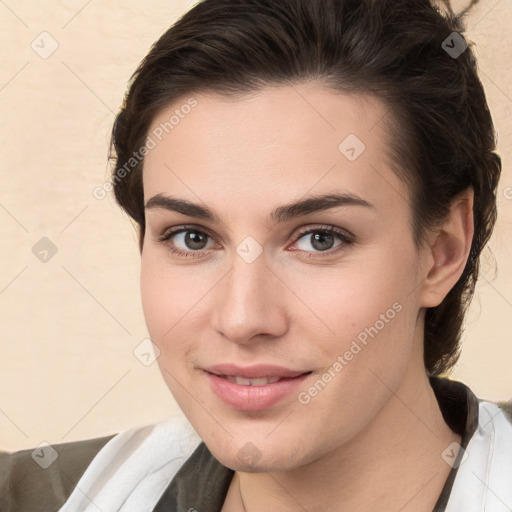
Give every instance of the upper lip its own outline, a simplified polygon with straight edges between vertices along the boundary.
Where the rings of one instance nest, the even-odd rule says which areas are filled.
[[[239,366],[235,364],[221,364],[203,368],[207,372],[221,376],[225,375],[242,377],[250,379],[257,378],[265,378],[272,377],[291,378],[299,376],[305,373],[309,373],[309,371],[298,371],[274,365],[260,364],[244,367]]]

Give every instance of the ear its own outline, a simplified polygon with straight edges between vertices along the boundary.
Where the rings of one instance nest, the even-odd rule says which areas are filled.
[[[427,251],[427,274],[422,284],[419,304],[423,307],[435,307],[439,305],[461,276],[464,270],[470,250],[474,232],[473,211],[474,190],[470,188],[461,193],[452,203],[449,213],[442,226],[430,234]]]

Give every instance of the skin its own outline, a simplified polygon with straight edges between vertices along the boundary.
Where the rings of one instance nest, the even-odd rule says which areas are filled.
[[[146,157],[143,179],[145,201],[157,194],[170,195],[211,207],[223,221],[216,223],[157,208],[147,209],[141,272],[142,301],[149,334],[161,352],[158,362],[163,378],[189,421],[218,461],[236,471],[222,512],[243,512],[240,491],[247,511],[431,511],[451,469],[440,456],[444,449],[459,438],[444,422],[423,364],[423,308],[437,306],[462,274],[473,233],[471,192],[461,195],[442,228],[428,234],[427,243],[418,251],[412,237],[409,191],[391,170],[386,154],[385,107],[378,99],[365,95],[350,96],[328,90],[317,82],[269,88],[231,101],[216,94],[195,94],[198,104]],[[372,325],[397,302],[402,308],[307,405],[300,403],[295,392],[268,409],[256,412],[234,410],[211,392],[203,367],[228,362],[246,366],[263,362],[312,373],[297,391],[307,391],[349,348],[360,333]],[[345,206],[306,215],[273,226],[266,218],[274,207],[311,196],[336,191],[359,195],[373,207]],[[334,237],[325,251],[314,242],[311,234],[292,240],[300,228],[319,228],[329,225],[349,232],[355,237],[349,245]],[[209,235],[199,250],[186,244],[183,233],[164,243],[156,241],[171,228],[186,224]],[[349,161],[337,147],[350,134],[356,134],[367,148],[355,161]],[[249,264],[235,250],[248,235],[254,238],[264,251]],[[184,98],[158,114],[149,132],[167,119],[189,98]],[[242,461],[237,454],[249,441],[257,448],[256,460]],[[171,253],[171,245],[187,253],[202,252],[196,259]]]

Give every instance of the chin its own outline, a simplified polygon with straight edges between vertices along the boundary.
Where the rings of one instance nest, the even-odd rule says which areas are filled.
[[[227,436],[220,442],[203,438],[206,445],[215,458],[225,466],[235,471],[240,471],[249,473],[264,472],[284,472],[289,471],[308,463],[308,459],[315,460],[314,455],[297,451],[296,444],[289,439],[289,445],[284,445],[281,440],[273,442],[257,436],[246,435],[236,439]]]
[[[286,472],[294,469],[300,465],[292,463],[289,458],[280,454],[276,458],[275,454],[270,460],[263,455],[259,460],[255,461],[249,460],[241,461],[235,453],[228,456],[225,453],[216,455],[214,452],[214,456],[225,466],[235,471],[250,473],[277,472]]]

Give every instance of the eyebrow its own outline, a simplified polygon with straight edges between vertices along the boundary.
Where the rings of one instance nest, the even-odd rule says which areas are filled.
[[[341,193],[331,193],[327,194],[312,196],[298,201],[276,207],[269,215],[269,220],[274,224],[281,223],[297,217],[313,213],[324,211],[338,207],[349,206],[360,206],[370,208],[375,208],[375,206],[358,196],[353,194]],[[187,200],[157,194],[149,199],[145,205],[145,209],[162,209],[177,212],[188,216],[206,220],[216,223],[221,221],[220,217],[209,207],[193,203]]]

